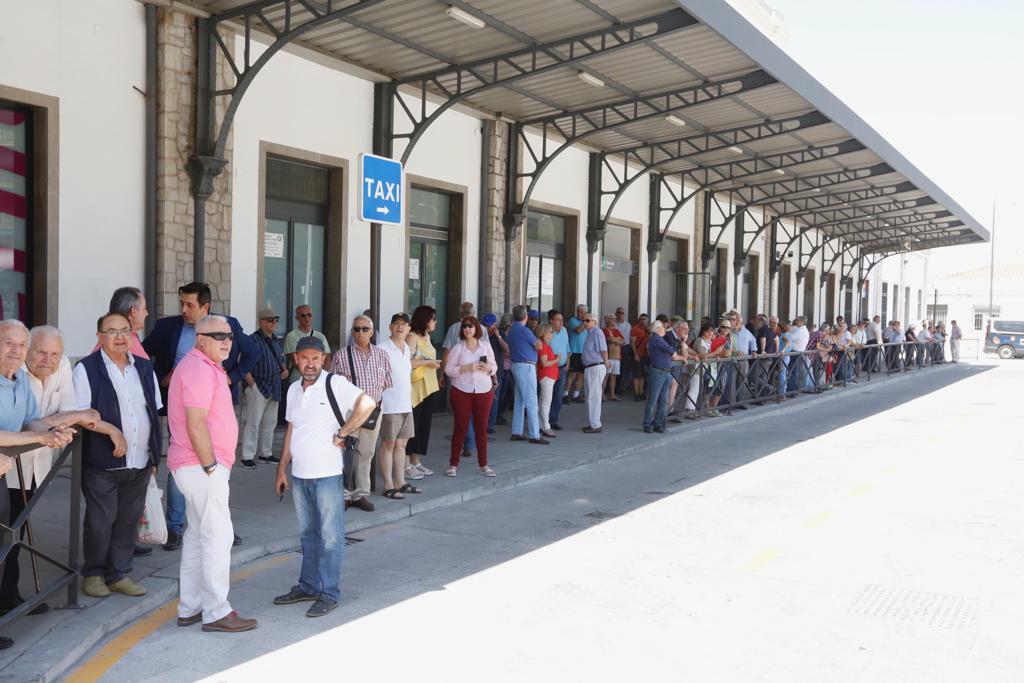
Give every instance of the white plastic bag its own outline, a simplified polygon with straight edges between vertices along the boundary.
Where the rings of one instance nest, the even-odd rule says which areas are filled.
[[[151,475],[147,492],[144,510],[139,522],[137,533],[137,541],[142,544],[159,545],[166,543],[168,534],[162,503],[162,491],[157,485],[155,477]]]

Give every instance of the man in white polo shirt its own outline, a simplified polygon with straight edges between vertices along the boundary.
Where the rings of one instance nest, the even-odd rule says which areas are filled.
[[[302,379],[289,387],[286,414],[288,424],[275,483],[276,492],[280,497],[288,487],[287,466],[292,464],[293,497],[300,528],[300,540],[303,556],[299,581],[289,592],[274,599],[274,604],[282,605],[315,600],[305,614],[311,618],[326,615],[336,607],[340,596],[340,578],[344,544],[344,513],[343,446],[360,428],[375,407],[374,401],[346,379],[323,370],[325,347],[318,337],[308,336],[299,339],[293,358]],[[338,421],[333,402],[341,414],[344,424]]]

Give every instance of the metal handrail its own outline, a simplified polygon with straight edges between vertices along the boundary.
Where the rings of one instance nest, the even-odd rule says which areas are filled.
[[[26,506],[9,527],[6,520],[0,520],[0,563],[6,560],[13,548],[20,547],[29,553],[32,560],[32,569],[36,592],[19,605],[0,617],[0,632],[19,617],[32,610],[62,588],[67,588],[67,599],[66,608],[78,608],[79,545],[81,522],[81,435],[76,435],[72,442],[64,448],[55,460],[49,473],[38,485],[32,499],[28,500],[23,488],[22,495]],[[35,547],[31,532],[31,515],[52,483],[59,470],[70,458],[71,474],[69,519],[68,556],[66,564]],[[0,448],[0,454],[15,458],[15,465],[21,482],[25,482],[21,459],[22,454],[39,449],[39,445],[32,445]],[[46,562],[62,571],[61,575],[45,585],[41,585],[37,559]],[[28,543],[21,538],[23,529],[28,533]]]
[[[818,393],[862,379],[870,382],[872,375],[884,373],[888,375],[926,368],[945,361],[943,342],[900,342],[881,344],[869,344],[857,349],[846,349],[825,353],[819,350],[812,350],[757,354],[693,361],[672,367],[673,376],[679,384],[675,405],[669,407],[668,413],[678,415],[684,412],[691,418],[704,417],[719,409],[726,413],[737,407],[794,397],[806,393]],[[711,398],[719,396],[720,404],[711,406]]]

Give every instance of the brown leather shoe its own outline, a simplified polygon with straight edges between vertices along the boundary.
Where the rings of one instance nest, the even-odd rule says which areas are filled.
[[[581,429],[585,433],[603,433],[603,427],[595,428],[588,426]]]
[[[351,506],[367,512],[371,512],[375,510],[375,507],[371,501],[366,497],[362,497],[352,501]]]
[[[535,439],[529,439],[529,443],[539,445],[548,445],[551,443],[547,439],[541,438]]]
[[[527,437],[520,435],[513,434],[510,438],[510,441],[526,441]]]
[[[248,631],[256,627],[258,622],[254,619],[241,618],[236,611],[232,611],[223,618],[207,624],[203,624],[202,629],[205,632],[228,632],[230,633]]]
[[[202,611],[200,611],[195,614],[191,616],[187,617],[177,617],[177,627],[187,627],[193,625],[202,621]]]

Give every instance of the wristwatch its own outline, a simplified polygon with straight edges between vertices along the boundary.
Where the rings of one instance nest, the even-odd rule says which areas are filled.
[[[202,468],[205,473],[209,474],[213,472],[217,468],[218,464],[215,460],[214,462],[208,465],[203,465]]]

